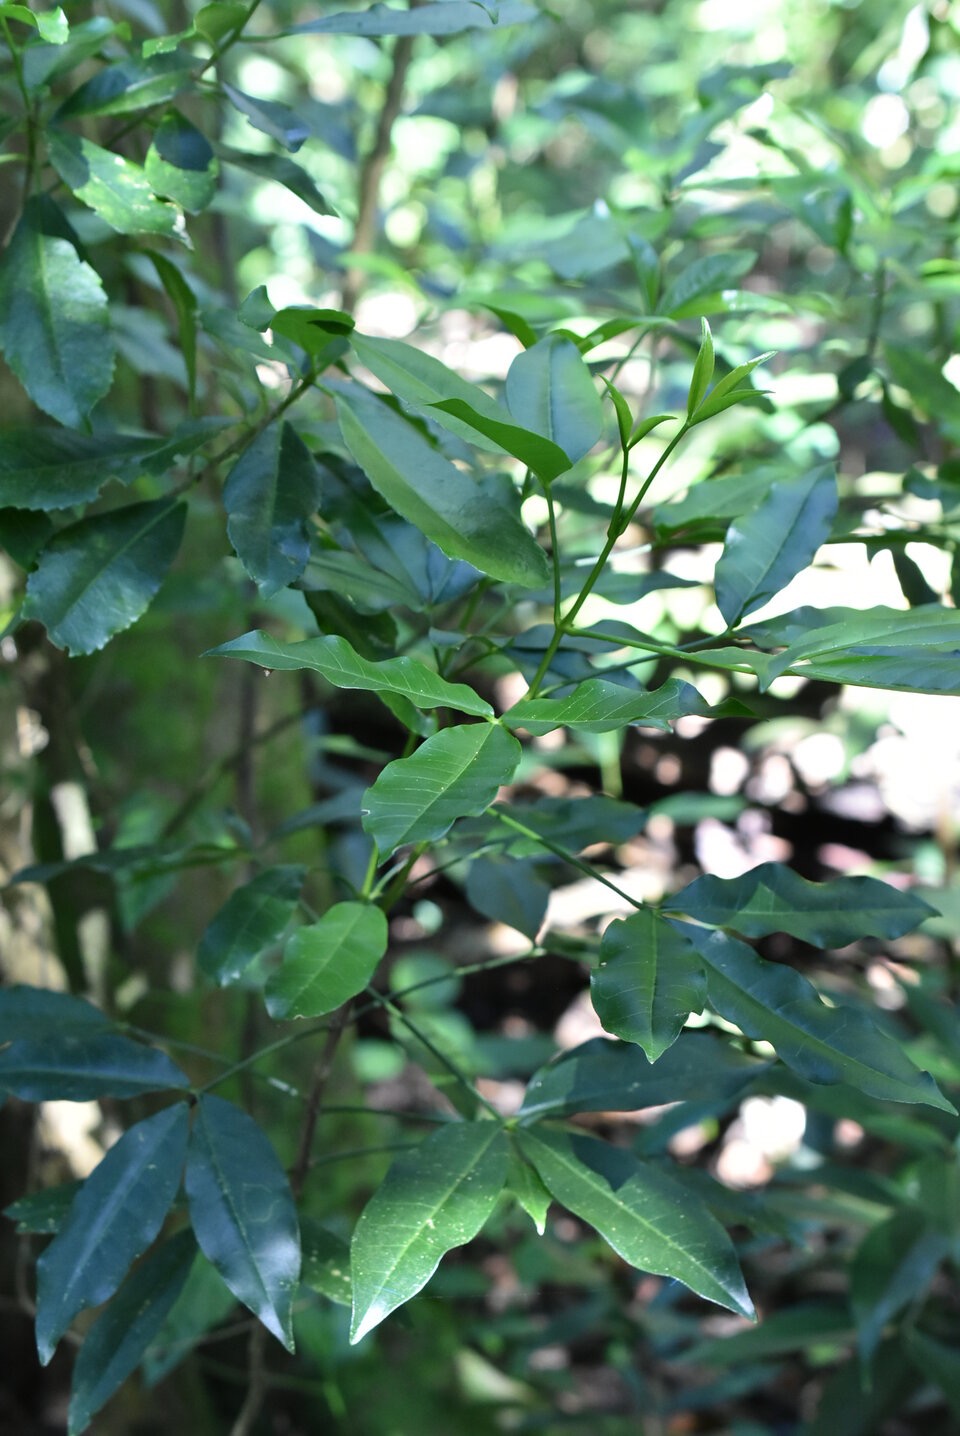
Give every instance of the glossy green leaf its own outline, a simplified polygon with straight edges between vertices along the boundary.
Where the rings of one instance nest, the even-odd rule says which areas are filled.
[[[87,1101],[107,1096],[126,1098],[154,1091],[185,1088],[189,1085],[185,1074],[166,1054],[93,1024],[59,1031],[39,1032],[32,1025],[26,1028],[27,1035],[14,1037],[0,1052],[0,1089],[29,1102],[56,1100]]]
[[[724,550],[717,564],[715,579],[717,605],[729,626],[735,626],[743,617],[776,596],[799,573],[812,562],[818,549],[828,539],[839,501],[833,465],[822,465],[797,478],[774,483],[756,510],[735,521],[728,531]]]
[[[412,424],[377,400],[337,395],[337,411],[347,448],[375,487],[397,513],[415,525],[449,557],[463,559],[494,578],[534,588],[546,582],[550,572],[546,556],[523,525],[518,515],[498,502],[498,492],[470,478],[439,453]]]
[[[109,479],[130,483],[143,469],[143,461],[157,448],[158,440],[110,433],[92,435],[39,426],[31,429],[7,429],[0,434],[0,504],[30,510],[54,510],[89,502],[95,498]]]
[[[271,1017],[278,1020],[320,1016],[337,1009],[367,986],[387,948],[388,934],[386,918],[380,909],[368,903],[344,902],[332,906],[317,922],[297,929],[286,945],[282,965],[270,975],[266,988],[266,1006]]]
[[[632,1111],[673,1102],[699,1101],[710,1098],[735,1100],[769,1065],[750,1057],[713,1034],[688,1031],[652,1065],[641,1049],[632,1044],[597,1037],[567,1052],[535,1074],[529,1083],[521,1113],[524,1122],[591,1111]]]
[[[107,65],[69,96],[56,113],[56,119],[86,115],[114,115],[129,114],[167,102],[191,84],[193,57],[174,52],[157,54],[147,58],[130,56]]]
[[[593,380],[575,344],[563,337],[548,336],[516,357],[506,375],[506,400],[516,423],[554,442],[574,463],[588,452],[601,436],[603,421],[602,404]]]
[[[698,302],[724,290],[732,289],[740,278],[755,266],[758,257],[751,251],[727,248],[723,253],[712,254],[695,260],[685,268],[666,286],[658,305],[659,313],[675,318],[684,318],[698,312]]]
[[[43,551],[37,567],[28,582],[23,615],[43,622],[52,641],[72,654],[89,654],[103,647],[113,635],[130,626],[144,612],[156,594],[180,546],[187,506],[164,499],[129,506],[86,518],[59,531]]]
[[[474,716],[493,716],[492,706],[466,685],[448,682],[419,661],[406,656],[375,662],[362,658],[347,640],[336,635],[327,635],[290,643],[281,642],[259,629],[209,650],[207,656],[233,657],[256,663],[269,670],[308,670],[318,672],[336,688],[397,693],[419,708],[449,707]]]
[[[301,576],[310,554],[309,518],[316,512],[321,496],[320,471],[293,426],[285,422],[270,425],[247,447],[228,475],[223,493],[228,535],[246,571],[256,582],[262,596],[269,597]]]
[[[304,1285],[339,1305],[352,1306],[352,1287],[350,1267],[350,1250],[348,1244],[314,1218],[306,1216],[301,1218],[302,1262],[301,1280]]]
[[[267,868],[235,891],[206,928],[198,948],[197,959],[199,968],[209,978],[223,986],[235,982],[256,958],[280,942],[294,914],[305,877],[305,868],[295,865],[281,865]]]
[[[612,922],[604,931],[601,942],[598,967],[591,975],[591,996],[595,1010],[605,1030],[642,1048],[652,1064],[676,1041],[690,1013],[701,1013],[706,995],[706,980],[700,955],[679,926],[664,920],[653,909],[645,908],[626,918]]]
[[[218,146],[217,152],[222,161],[254,174],[261,178],[281,185],[302,200],[315,213],[327,215],[336,213],[320,191],[313,179],[305,169],[285,155],[265,154],[238,150],[230,147]]]
[[[287,105],[274,101],[262,100],[248,94],[223,81],[222,87],[224,94],[239,112],[243,114],[252,127],[272,138],[290,152],[297,152],[308,137],[309,129]]]
[[[702,402],[713,377],[715,365],[715,350],[711,331],[707,318],[701,318],[701,337],[700,346],[695,363],[688,395],[687,408],[687,418],[691,419]]]
[[[296,1206],[285,1174],[266,1135],[248,1115],[222,1098],[200,1096],[187,1159],[186,1183],[191,1219],[200,1247],[231,1290],[289,1350],[293,1350],[292,1308],[299,1280],[301,1258]]]
[[[850,1304],[857,1326],[857,1345],[861,1361],[866,1364],[871,1360],[887,1326],[908,1305],[921,1302],[936,1272],[949,1253],[950,1243],[944,1234],[929,1229],[915,1211],[905,1209],[898,1211],[870,1231],[857,1249],[850,1267]]]
[[[196,1245],[192,1233],[184,1231],[157,1247],[127,1279],[85,1336],[73,1370],[68,1421],[68,1436],[80,1436],[88,1427],[91,1419],[137,1367],[185,1285],[196,1251]]]
[[[363,796],[363,826],[377,844],[381,857],[387,857],[403,844],[435,840],[443,836],[458,818],[484,813],[496,797],[499,788],[511,780],[522,755],[519,743],[498,724],[479,723],[445,729],[427,739],[411,756],[390,762]]]
[[[179,1102],[129,1128],[88,1177],[73,1202],[68,1219],[38,1260],[36,1338],[41,1363],[48,1363],[59,1340],[79,1311],[107,1300],[116,1291],[133,1260],[149,1246],[159,1232],[179,1186],[186,1148],[189,1122],[187,1105]]]
[[[176,207],[156,197],[143,167],[85,139],[64,131],[50,130],[46,139],[51,161],[65,183],[77,198],[92,209],[115,230],[124,234],[149,234],[171,237],[184,236],[182,213]]]
[[[78,428],[112,384],[115,349],[110,331],[107,300],[99,275],[78,255],[62,217],[49,200],[30,200],[0,262],[0,344],[7,362],[37,406],[66,426]]]
[[[934,909],[919,897],[867,876],[842,878],[823,883],[809,882],[781,863],[765,863],[731,880],[705,874],[666,901],[665,908],[711,926],[730,928],[750,939],[784,931],[799,939],[824,948],[840,947],[866,937],[899,938],[936,913]]]
[[[482,1121],[442,1126],[410,1153],[401,1155],[392,1165],[384,1181],[363,1210],[355,1228],[351,1249],[353,1300],[351,1342],[359,1340],[426,1285],[445,1253],[475,1237],[491,1214],[505,1182],[507,1166],[507,1145],[502,1131],[496,1123]]]
[[[571,462],[564,450],[551,440],[524,428],[488,417],[463,400],[455,398],[436,402],[432,407],[460,420],[469,428],[487,437],[507,453],[518,459],[545,482],[549,482],[571,467]]]
[[[28,1036],[37,1040],[78,1031],[82,1035],[90,1035],[92,1031],[111,1026],[110,1021],[102,1011],[86,1000],[61,992],[20,984],[0,988],[0,1044]]]
[[[518,1135],[519,1146],[556,1200],[596,1229],[619,1255],[641,1270],[678,1280],[696,1293],[744,1316],[754,1315],[730,1238],[705,1206],[660,1168],[637,1160],[629,1152],[593,1138],[556,1131],[523,1129]]]
[[[539,12],[532,6],[516,0],[499,0],[496,5],[477,4],[472,0],[435,0],[414,10],[402,10],[383,4],[375,4],[361,11],[341,12],[295,26],[281,33],[288,34],[323,33],[365,36],[426,35],[450,35],[473,29],[486,29],[496,26],[502,27],[535,19]]]
[[[550,894],[549,885],[538,878],[531,862],[502,855],[476,857],[470,864],[466,885],[467,898],[473,908],[492,921],[501,922],[515,929],[534,941],[545,920]]]
[[[667,731],[678,718],[691,714],[709,716],[715,712],[690,683],[672,678],[653,692],[629,688],[599,677],[580,684],[566,697],[521,700],[503,715],[503,722],[512,728],[523,728],[535,735],[541,735],[560,727],[568,727],[574,731],[598,733],[616,731],[632,723]]]
[[[146,180],[156,194],[165,197],[191,213],[198,213],[207,207],[215,195],[219,170],[219,162],[210,143],[200,131],[176,110],[169,110],[155,131],[144,162]]]
[[[31,11],[27,5],[15,3],[5,3],[0,6],[0,11],[4,16],[32,26],[37,30],[41,39],[48,44],[60,46],[65,43],[69,37],[69,23],[63,10],[59,8],[43,11]]]
[[[846,1082],[866,1094],[883,1100],[925,1104],[950,1112],[956,1111],[940,1092],[930,1075],[917,1069],[903,1051],[901,1043],[877,1026],[865,1011],[851,1007],[833,1008],[823,1003],[814,987],[794,969],[762,959],[748,946],[724,933],[689,926],[687,932],[707,965],[709,1002],[722,1017],[738,1026],[749,1037],[770,1042],[784,1062],[812,1082],[827,1083]]]
[[[688,420],[691,426],[703,422],[739,402],[744,402],[761,397],[763,392],[746,385],[746,381],[757,367],[773,356],[773,351],[768,351],[730,370],[714,387],[710,394],[701,400],[696,411]]]
[[[832,622],[790,642],[785,650],[772,659],[764,680],[765,687],[783,672],[792,671],[809,678],[893,690],[960,695],[960,673],[955,660],[960,641],[960,616],[955,609],[931,606],[905,611],[878,606],[867,610],[850,609],[840,618],[837,610],[832,610]]]

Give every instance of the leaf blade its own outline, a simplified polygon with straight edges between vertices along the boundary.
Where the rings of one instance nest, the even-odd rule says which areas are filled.
[[[269,978],[266,988],[266,1005],[270,1016],[277,1020],[320,1016],[337,1009],[367,986],[387,949],[388,933],[386,918],[380,909],[368,903],[345,902],[333,905],[316,923],[299,929],[287,943],[282,964]]]
[[[605,930],[600,945],[599,966],[591,975],[591,994],[594,1007],[605,1029],[624,1040],[639,1044],[652,1064],[674,1043],[691,1013],[701,1013],[706,995],[706,979],[701,958],[691,942],[677,925],[667,922],[647,907],[625,919],[614,921]]]

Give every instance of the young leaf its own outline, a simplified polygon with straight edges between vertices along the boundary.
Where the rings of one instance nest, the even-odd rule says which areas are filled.
[[[600,678],[587,680],[563,698],[521,700],[503,715],[503,723],[512,728],[523,728],[538,736],[560,727],[568,727],[574,731],[598,733],[617,731],[630,723],[666,730],[680,717],[691,714],[707,716],[715,712],[690,683],[672,678],[658,689],[651,691],[637,690]]]
[[[515,358],[507,374],[506,397],[511,414],[518,424],[553,441],[575,463],[591,449],[600,437],[603,422],[601,401],[591,376],[575,344],[565,337],[548,336]]]
[[[361,657],[347,640],[334,634],[287,644],[262,631],[253,631],[208,651],[207,656],[235,657],[259,664],[270,670],[315,670],[336,688],[400,694],[419,708],[450,707],[464,713],[480,717],[493,716],[492,706],[466,685],[448,682],[419,661],[406,656],[374,662]]]
[[[625,919],[612,922],[605,930],[601,942],[598,968],[591,974],[591,994],[594,1007],[605,1029],[624,1040],[639,1044],[652,1064],[673,1044],[691,1013],[701,1013],[706,994],[706,980],[699,954],[679,926],[668,922],[647,907]]]
[[[91,1418],[110,1398],[139,1364],[184,1286],[196,1252],[196,1244],[191,1232],[182,1231],[155,1249],[126,1280],[107,1307],[86,1334],[73,1370],[68,1421],[68,1436],[79,1436],[88,1428]]]
[[[704,316],[701,320],[701,342],[694,368],[688,396],[687,409],[687,418],[691,419],[703,400],[713,376],[715,364],[715,354],[712,334],[707,320]]]
[[[92,1025],[39,1035],[33,1027],[26,1028],[29,1035],[15,1037],[0,1052],[0,1091],[9,1091],[24,1101],[87,1101],[106,1096],[127,1098],[154,1091],[186,1088],[189,1084],[185,1074],[165,1053]]]
[[[270,425],[246,448],[227,478],[222,497],[228,516],[227,533],[247,573],[256,581],[262,597],[269,597],[300,577],[309,558],[310,544],[307,522],[316,510],[321,498],[320,471],[293,426],[285,422]]]
[[[197,954],[198,967],[210,979],[224,986],[235,982],[257,957],[279,943],[294,914],[305,876],[305,868],[296,865],[268,867],[233,893],[205,930]]]
[[[503,1187],[507,1168],[507,1145],[502,1130],[495,1123],[480,1121],[442,1126],[412,1152],[398,1158],[358,1219],[351,1246],[353,1297],[351,1340],[354,1344],[426,1285],[446,1251],[472,1240],[489,1218]]]
[[[511,1147],[507,1174],[506,1189],[530,1218],[540,1236],[545,1235],[546,1221],[552,1198],[535,1168],[520,1158]]]
[[[300,1245],[296,1209],[287,1179],[265,1134],[249,1116],[222,1098],[201,1095],[188,1154],[185,1180],[191,1219],[201,1249],[220,1274],[227,1286],[289,1350],[293,1351],[292,1308],[300,1274]]]
[[[207,138],[176,109],[167,112],[156,129],[144,162],[144,171],[148,183],[155,193],[169,199],[191,213],[198,213],[207,207],[215,196],[219,171],[219,162]]]
[[[79,255],[67,232],[65,221],[49,200],[33,199],[28,204],[0,262],[0,343],[7,362],[35,404],[67,427],[80,427],[95,404],[111,388],[115,351],[110,331],[107,298],[98,274]]]
[[[36,1335],[39,1358],[44,1365],[50,1361],[57,1343],[79,1310],[105,1302],[116,1290],[134,1259],[147,1248],[159,1232],[179,1186],[186,1148],[189,1122],[187,1105],[179,1102],[129,1128],[88,1177],[73,1202],[67,1220],[37,1262],[37,1302]]]
[[[702,400],[695,414],[689,417],[688,422],[692,426],[713,417],[736,403],[758,399],[764,392],[751,387],[741,388],[744,382],[757,367],[773,356],[775,351],[768,351],[753,359],[730,370],[714,387],[710,394]]]
[[[72,654],[89,654],[103,647],[113,635],[130,626],[146,610],[160,586],[180,546],[187,505],[163,500],[140,503],[89,517],[59,531],[43,551],[29,581],[22,615],[43,622],[52,641]]]
[[[936,913],[933,908],[911,892],[903,892],[886,883],[867,877],[842,878],[823,883],[809,882],[781,863],[765,863],[731,880],[705,874],[666,901],[665,910],[681,913],[707,925],[730,928],[751,939],[782,931],[821,948],[840,947],[865,937],[899,938]]]
[[[468,477],[438,452],[413,425],[380,401],[337,395],[337,409],[345,444],[375,488],[399,515],[411,522],[450,557],[464,559],[492,577],[535,589],[546,582],[550,573],[547,558],[515,514],[499,503],[492,492]]]
[[[599,1232],[620,1256],[639,1269],[679,1280],[698,1294],[746,1317],[754,1314],[732,1244],[722,1226],[688,1189],[673,1181],[661,1168],[638,1161],[627,1151],[595,1139],[555,1131],[525,1129],[518,1134],[518,1144],[556,1200]]]
[[[116,231],[123,234],[151,234],[172,237],[184,237],[183,216],[176,207],[157,198],[143,169],[138,165],[85,139],[63,131],[51,130],[46,137],[51,161],[65,183],[77,198],[92,209]]]
[[[270,975],[266,988],[266,1005],[270,1016],[277,1020],[324,1015],[337,1009],[367,986],[387,948],[388,934],[386,918],[380,909],[368,903],[342,902],[331,907],[317,922],[299,929],[286,944],[282,966]]]
[[[571,467],[571,462],[564,450],[551,440],[522,427],[490,418],[462,399],[454,398],[435,402],[432,407],[460,420],[470,429],[485,436],[528,467],[544,482],[549,482]]]
[[[868,1095],[889,1101],[923,1103],[952,1113],[956,1110],[941,1094],[930,1074],[918,1070],[904,1053],[900,1043],[877,1026],[864,1010],[846,1007],[838,1010],[825,1006],[812,984],[791,968],[763,960],[745,944],[722,933],[689,926],[688,934],[707,965],[709,1002],[722,1017],[738,1026],[749,1037],[770,1042],[784,1062],[812,1082],[829,1083],[846,1082]]]
[[[402,844],[436,840],[444,835],[458,818],[482,814],[492,804],[500,787],[510,781],[522,756],[519,743],[498,724],[481,723],[444,729],[426,740],[411,756],[390,762],[363,796],[363,826],[377,844],[381,858],[389,857]]]

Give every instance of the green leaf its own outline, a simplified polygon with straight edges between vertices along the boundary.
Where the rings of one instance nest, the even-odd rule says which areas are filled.
[[[179,343],[187,378],[187,389],[192,402],[196,397],[197,301],[195,294],[177,266],[165,256],[155,251],[149,251],[148,256],[176,313],[178,324]]]
[[[7,362],[37,406],[66,426],[79,427],[112,384],[115,350],[110,331],[107,299],[98,274],[81,258],[66,232],[65,222],[49,200],[30,200],[0,263],[0,342]]]
[[[512,728],[523,728],[538,736],[560,727],[568,727],[574,731],[597,733],[616,731],[631,724],[667,730],[678,718],[691,714],[710,716],[715,711],[692,685],[681,680],[670,679],[658,689],[651,691],[630,688],[600,678],[586,680],[565,697],[521,700],[503,715],[503,723]]]
[[[337,1009],[367,986],[387,948],[388,934],[386,918],[379,908],[364,902],[342,902],[331,907],[318,921],[295,932],[286,945],[282,965],[270,976],[266,988],[266,1006],[271,1017],[278,1020],[320,1016]]]
[[[159,1232],[179,1187],[188,1136],[188,1107],[179,1102],[129,1128],[88,1177],[73,1202],[68,1219],[37,1262],[37,1299],[36,1340],[41,1363],[48,1364],[57,1343],[79,1310],[105,1302],[116,1290],[134,1259],[147,1248]]]
[[[707,529],[722,535],[730,520],[756,507],[763,499],[774,482],[792,476],[784,466],[763,465],[734,475],[700,481],[691,488],[685,497],[658,506],[654,511],[654,523],[658,532],[674,532],[681,529]]]
[[[280,184],[304,202],[316,213],[324,215],[336,214],[306,170],[285,155],[262,154],[238,150],[220,145],[217,149],[220,159],[224,162],[254,174],[262,179]]]
[[[547,840],[575,853],[595,843],[611,843],[622,842],[640,832],[646,824],[647,813],[637,806],[598,793],[576,798],[541,798],[536,805],[504,805],[502,811]],[[510,833],[503,827],[498,827],[497,836],[508,837],[508,851],[514,856],[541,856],[545,849],[536,839]]]
[[[708,321],[704,316],[701,320],[701,342],[694,368],[688,395],[687,410],[687,418],[691,419],[703,400],[713,376],[715,365],[715,353],[712,335]]]
[[[823,883],[809,882],[781,863],[765,863],[731,880],[704,875],[664,902],[665,910],[681,913],[707,925],[730,928],[748,938],[759,938],[775,932],[786,932],[799,939],[823,948],[840,947],[866,937],[899,938],[936,913],[933,908],[917,896],[870,877],[842,878]]]
[[[532,862],[501,855],[477,857],[471,862],[467,877],[466,894],[472,907],[492,921],[505,923],[534,941],[544,923],[550,896],[550,887],[537,877]]]
[[[720,1098],[732,1101],[770,1065],[751,1058],[717,1037],[705,1032],[687,1032],[652,1065],[637,1046],[597,1037],[567,1052],[535,1074],[530,1081],[520,1116],[526,1122],[546,1117],[596,1111],[633,1111],[668,1103]]]
[[[699,1295],[747,1317],[754,1314],[730,1239],[705,1205],[658,1167],[638,1161],[627,1151],[595,1139],[561,1132],[524,1130],[517,1134],[520,1147],[556,1200],[596,1229],[620,1256],[639,1269],[679,1280]]]
[[[943,1234],[929,1229],[913,1210],[904,1209],[896,1212],[869,1232],[857,1249],[850,1267],[850,1304],[857,1326],[857,1345],[861,1361],[865,1364],[871,1360],[887,1326],[904,1308],[913,1303],[919,1305],[938,1269],[950,1250],[949,1240]]]
[[[4,1209],[3,1214],[16,1224],[16,1233],[22,1235],[29,1234],[52,1235],[59,1231],[82,1184],[81,1180],[72,1180],[24,1196]]]
[[[155,193],[169,199],[191,213],[198,213],[208,206],[216,193],[219,163],[210,143],[200,131],[176,110],[169,110],[155,131],[145,159],[144,172],[148,183]]]
[[[930,606],[908,611],[894,610],[879,606],[866,610],[850,609],[839,618],[833,609],[834,621],[792,641],[772,660],[764,680],[765,687],[783,672],[791,671],[807,678],[893,690],[960,695],[960,677],[955,660],[960,641],[960,616],[955,609]]]
[[[762,363],[772,357],[775,351],[768,351],[753,359],[732,369],[716,384],[711,392],[699,405],[694,415],[689,417],[688,421],[691,426],[703,422],[737,403],[759,398],[764,393],[749,387],[741,387],[752,372]]]
[[[549,482],[571,467],[571,461],[563,450],[551,440],[516,425],[495,420],[479,412],[462,399],[453,398],[436,402],[432,407],[461,420],[470,428],[490,439],[507,453],[518,459],[541,478],[544,482]]]
[[[70,95],[56,113],[55,119],[85,115],[111,115],[130,114],[167,102],[191,84],[193,57],[174,52],[157,54],[148,58],[129,57],[111,63]]]
[[[236,1301],[218,1273],[202,1253],[198,1250],[184,1287],[146,1353],[142,1363],[144,1381],[149,1388],[155,1385],[189,1355],[199,1340],[235,1310]]]
[[[262,100],[249,95],[226,82],[222,82],[222,89],[227,98],[239,112],[243,114],[252,127],[274,139],[290,152],[297,152],[309,135],[309,129],[288,106],[278,102]]]
[[[285,421],[266,428],[245,450],[227,477],[222,498],[228,515],[227,533],[246,571],[256,582],[262,597],[269,597],[294,581],[302,574],[310,554],[310,538],[307,522],[318,508],[321,496],[320,472],[310,453],[292,425]]]
[[[296,1208],[287,1178],[265,1134],[248,1115],[222,1098],[200,1096],[187,1160],[186,1187],[192,1223],[202,1251],[216,1268],[229,1288],[289,1350],[293,1350],[292,1307],[300,1278],[300,1247]]]
[[[725,547],[717,565],[715,579],[717,605],[730,628],[776,595],[799,573],[812,562],[818,549],[828,539],[839,502],[833,465],[822,465],[795,479],[774,483],[756,510],[735,521],[728,530]]]
[[[124,234],[151,234],[185,238],[182,214],[177,208],[157,198],[142,167],[83,138],[61,131],[51,129],[47,134],[47,144],[51,161],[74,196],[92,209],[115,230]]]
[[[14,3],[5,3],[0,6],[0,11],[3,15],[34,27],[38,32],[40,37],[45,43],[58,46],[66,43],[69,37],[69,23],[63,10],[58,7],[54,10],[34,12],[25,5]]]
[[[305,306],[290,306],[272,314],[269,325],[274,334],[291,340],[312,356],[321,355],[328,349],[332,338],[343,338],[352,332],[355,320],[343,310]]]
[[[18,1039],[27,1034],[37,1040],[63,1035],[77,1031],[82,1035],[90,1035],[91,1031],[111,1026],[110,1021],[102,1011],[83,999],[60,992],[19,984],[0,989],[0,1044]]]
[[[7,429],[0,433],[0,504],[28,510],[55,510],[92,501],[110,478],[128,484],[143,471],[145,459],[156,450],[160,440],[100,432],[95,436],[41,426],[29,429]]]
[[[905,1340],[906,1350],[910,1359],[925,1379],[937,1385],[943,1394],[954,1418],[960,1421],[960,1354],[954,1345],[948,1345],[910,1324],[906,1325],[899,1339]]]
[[[208,978],[223,986],[235,982],[256,958],[280,942],[295,912],[305,877],[305,868],[296,865],[268,867],[233,893],[205,930],[198,949],[197,958],[199,968]]]
[[[32,568],[40,551],[52,537],[55,531],[54,525],[45,513],[17,508],[0,508],[0,548],[5,549],[9,558],[24,569]]]
[[[709,1001],[716,1011],[751,1038],[764,1040],[773,1045],[784,1062],[813,1083],[845,1082],[871,1097],[909,1103],[923,1103],[951,1113],[956,1110],[942,1095],[930,1075],[915,1068],[897,1040],[879,1028],[865,1011],[847,1006],[837,1010],[824,1004],[813,986],[794,969],[763,960],[745,944],[722,933],[689,926],[688,933],[707,965]]]
[[[189,1084],[184,1072],[164,1053],[93,1025],[44,1034],[28,1027],[29,1035],[16,1037],[0,1051],[0,1091],[9,1091],[24,1101],[88,1101],[107,1096],[126,1098],[154,1091],[186,1088]]]
[[[524,527],[518,515],[500,504],[495,492],[470,478],[439,453],[412,424],[377,400],[337,395],[337,410],[346,447],[377,490],[398,514],[412,523],[450,557],[464,559],[492,577],[531,588],[543,585],[550,575],[546,555]]]
[[[413,10],[406,11],[382,4],[375,4],[360,12],[342,12],[292,27],[280,33],[287,35],[310,33],[324,33],[365,36],[412,35],[447,35],[473,29],[486,29],[498,26],[502,27],[535,19],[539,13],[533,6],[514,0],[500,0],[488,6],[472,0],[436,0]]]
[[[339,1305],[351,1306],[352,1302],[352,1288],[350,1266],[350,1249],[346,1242],[322,1225],[316,1218],[306,1216],[301,1218],[302,1264],[301,1280],[304,1285]]]
[[[511,1148],[507,1175],[506,1188],[531,1220],[540,1236],[544,1235],[546,1228],[546,1221],[552,1198],[536,1170],[526,1162]]]
[[[678,925],[669,923],[647,907],[625,919],[614,921],[605,929],[600,945],[599,966],[591,975],[591,998],[604,1029],[627,1041],[639,1044],[652,1064],[674,1043],[691,1013],[701,1013],[706,995],[706,980],[700,955]]]
[[[449,707],[477,717],[492,716],[493,708],[467,685],[448,682],[419,661],[406,656],[374,662],[362,657],[346,639],[332,634],[291,643],[283,643],[259,629],[207,651],[207,656],[233,657],[256,663],[269,670],[313,670],[337,688],[401,694],[418,708]]]
[[[130,506],[86,518],[59,531],[43,551],[36,569],[28,581],[23,616],[39,620],[47,629],[52,641],[72,654],[89,654],[103,647],[113,635],[130,626],[144,612],[156,594],[180,546],[187,506],[164,499]]]
[[[351,1254],[353,1290],[352,1344],[359,1340],[427,1284],[446,1252],[473,1239],[491,1214],[505,1182],[508,1147],[501,1129],[494,1123],[481,1121],[442,1126],[409,1154],[402,1155],[392,1165],[384,1181],[362,1212],[353,1235]]]
[[[192,1233],[183,1231],[156,1248],[126,1280],[106,1309],[87,1332],[73,1369],[67,1436],[81,1436],[93,1417],[135,1370],[184,1287],[197,1249]]]
[[[590,373],[575,344],[563,337],[548,336],[514,358],[507,375],[506,398],[511,413],[518,424],[553,441],[575,463],[593,447],[601,435],[603,423],[602,404]]]
[[[496,797],[499,787],[510,781],[522,756],[519,743],[498,724],[479,723],[445,729],[427,739],[413,755],[390,762],[363,796],[363,826],[377,844],[381,857],[387,857],[403,844],[435,840],[443,836],[458,818],[484,813]]]
[[[721,291],[733,288],[741,277],[754,267],[758,258],[753,251],[729,249],[724,252],[697,259],[679,273],[667,286],[658,304],[660,314],[679,319],[697,313],[699,301],[706,299]]]

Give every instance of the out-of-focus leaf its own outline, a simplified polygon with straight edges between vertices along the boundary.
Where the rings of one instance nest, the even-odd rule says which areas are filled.
[[[481,856],[472,860],[467,877],[466,892],[468,900],[473,908],[493,921],[505,923],[534,941],[545,919],[550,893],[550,887],[536,876],[532,863],[512,857],[498,856]]]
[[[947,1237],[926,1227],[915,1211],[899,1210],[867,1234],[855,1254],[850,1270],[850,1301],[857,1328],[857,1345],[862,1363],[869,1363],[889,1322],[909,1304],[918,1302],[923,1298],[936,1271],[949,1252],[950,1244]]]
[[[251,126],[274,139],[290,152],[298,151],[310,134],[309,128],[287,105],[274,101],[267,101],[251,96],[224,81],[222,88],[226,96],[238,111],[243,114]]]
[[[269,597],[297,579],[303,571],[311,552],[307,521],[319,506],[321,495],[321,474],[310,453],[291,424],[284,422],[268,426],[244,451],[227,478],[222,498],[228,515],[227,532],[246,571],[255,580],[262,596]]]
[[[280,942],[294,914],[305,876],[305,868],[297,865],[281,865],[266,869],[234,892],[205,930],[197,954],[198,967],[207,977],[223,986],[236,981],[257,957]]]
[[[64,429],[39,426],[31,429],[7,429],[0,436],[0,504],[31,510],[54,510],[88,502],[94,499],[110,478],[128,484],[144,469],[144,461],[156,450],[159,440],[109,433],[93,436]]]
[[[536,18],[539,13],[534,7],[519,0],[499,0],[495,6],[474,3],[470,0],[435,0],[414,10],[400,10],[384,4],[375,4],[359,12],[341,12],[289,28],[281,34],[324,33],[367,36],[410,35],[449,35],[472,29],[485,29],[527,22]]]
[[[350,1265],[350,1250],[348,1244],[313,1217],[302,1217],[301,1222],[302,1258],[301,1282],[339,1305],[351,1306],[352,1302],[352,1289]]]
[[[168,101],[190,85],[193,60],[191,56],[174,52],[157,54],[148,58],[128,57],[107,65],[66,99],[56,113],[55,119],[91,115],[116,115],[133,113]]]
[[[33,1234],[48,1235],[55,1234],[60,1228],[68,1214],[73,1201],[82,1185],[81,1180],[73,1180],[29,1194],[6,1207],[3,1214],[16,1224],[17,1234]]]
[[[326,215],[335,213],[306,170],[285,155],[263,154],[239,150],[225,146],[218,146],[217,153],[222,161],[254,174],[260,178],[282,185],[306,204],[316,213]]]
[[[757,256],[750,250],[729,249],[724,252],[697,259],[680,272],[666,287],[658,304],[659,313],[675,318],[683,318],[698,312],[698,302],[718,292],[734,288],[738,280],[755,265]]]

